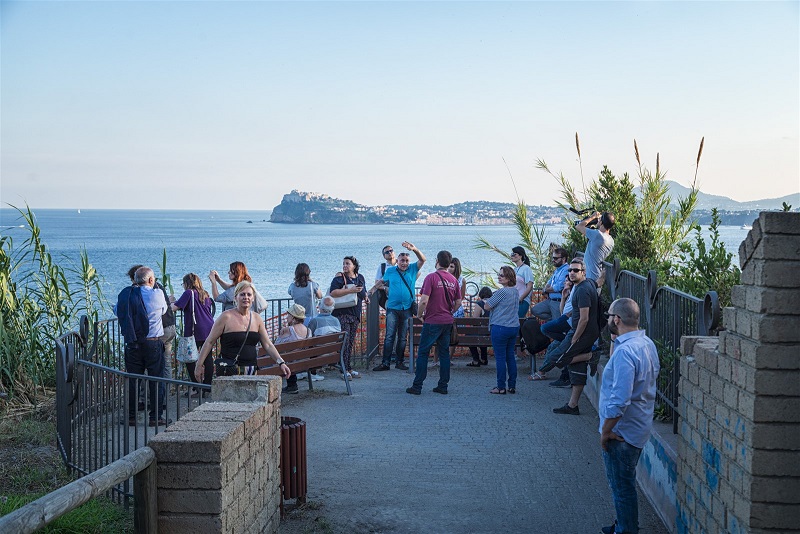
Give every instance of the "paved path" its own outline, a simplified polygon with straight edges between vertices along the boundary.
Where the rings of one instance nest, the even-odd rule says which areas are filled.
[[[613,520],[614,513],[600,455],[596,412],[585,398],[580,401],[581,416],[553,415],[552,408],[564,404],[569,390],[548,387],[546,382],[528,382],[526,365],[515,395],[489,395],[496,379],[493,365],[476,369],[463,367],[468,360],[459,358],[452,371],[449,396],[433,393],[439,369],[430,370],[421,397],[404,393],[412,381],[410,374],[393,369],[388,372],[365,372],[362,378],[353,381],[354,397],[348,397],[338,373],[328,372],[324,381],[315,382],[311,394],[302,380],[299,395],[284,395],[282,414],[302,418],[307,424],[309,500],[323,507],[308,513],[322,517],[336,532],[373,533],[472,533],[507,532],[594,533]],[[642,532],[659,534],[668,532],[640,493],[640,521]],[[281,533],[299,531],[290,519],[281,526]]]

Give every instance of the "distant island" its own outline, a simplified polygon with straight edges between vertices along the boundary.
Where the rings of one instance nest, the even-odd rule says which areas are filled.
[[[358,204],[350,200],[337,199],[324,194],[294,190],[284,196],[280,204],[272,210],[269,222],[295,224],[414,224],[437,225],[505,225],[514,223],[511,218],[515,204],[487,201],[469,201],[446,206],[436,205],[401,205],[369,206]],[[800,193],[780,198],[740,203],[726,197],[711,195],[699,192],[697,209],[694,214],[698,224],[709,224],[711,220],[711,207],[718,207],[724,225],[742,225],[752,223],[760,211],[781,209],[782,203],[791,204],[794,211],[800,208]],[[532,223],[547,225],[563,223],[563,211],[555,206],[530,205],[527,210]],[[668,181],[672,199],[686,196],[688,189],[675,182]]]
[[[271,213],[270,222],[301,224],[415,224],[438,225],[499,225],[510,224],[513,204],[484,201],[470,201],[447,206],[433,205],[420,205],[406,206],[402,205],[368,206],[358,204],[352,201],[333,198],[325,194],[303,192],[295,190],[284,196],[280,204],[275,207]],[[539,224],[561,224],[561,211],[558,207],[529,206],[529,214],[533,221]]]

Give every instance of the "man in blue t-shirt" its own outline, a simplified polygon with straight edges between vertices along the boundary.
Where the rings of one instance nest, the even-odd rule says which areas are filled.
[[[390,369],[392,349],[397,337],[396,354],[396,368],[402,370],[409,369],[403,362],[405,348],[407,342],[408,320],[412,315],[412,305],[416,302],[415,285],[419,272],[426,260],[425,255],[410,242],[404,241],[402,246],[416,255],[418,262],[411,264],[409,252],[403,252],[398,255],[397,264],[386,269],[382,279],[382,286],[388,289],[388,298],[386,304],[386,329],[381,364],[373,368],[373,371],[385,371]]]

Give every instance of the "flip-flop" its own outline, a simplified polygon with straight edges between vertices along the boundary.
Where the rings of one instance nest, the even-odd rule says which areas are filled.
[[[496,387],[494,389],[490,390],[490,393],[493,394],[497,394],[504,395],[506,394],[506,390],[504,389],[500,389]]]
[[[527,378],[530,380],[535,381],[547,380],[547,376],[539,372],[537,372]]]

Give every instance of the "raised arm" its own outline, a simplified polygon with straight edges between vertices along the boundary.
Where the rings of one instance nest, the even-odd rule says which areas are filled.
[[[401,245],[415,254],[418,259],[417,264],[419,271],[425,263],[426,259],[425,255],[414,245],[408,241],[404,241]]]

